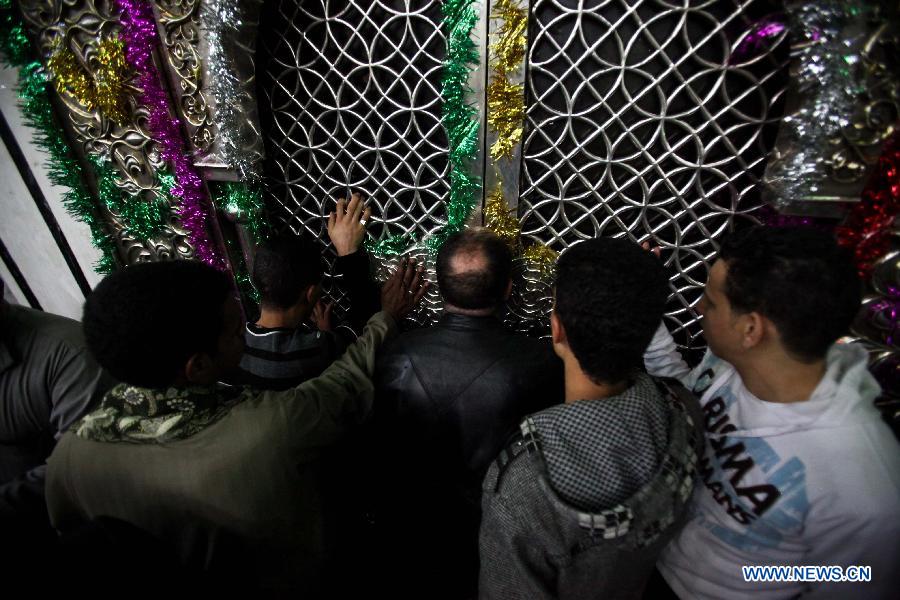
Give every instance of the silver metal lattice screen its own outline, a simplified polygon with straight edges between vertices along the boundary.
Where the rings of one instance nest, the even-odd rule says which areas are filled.
[[[768,46],[736,62],[732,52],[758,21],[781,7],[778,2],[721,0],[680,4],[658,0],[538,0],[531,3],[526,81],[527,113],[520,166],[503,176],[520,183],[518,210],[524,235],[562,251],[577,241],[598,236],[627,236],[659,244],[672,273],[673,294],[668,313],[669,324],[681,345],[698,346],[699,323],[691,308],[699,296],[719,237],[760,205],[757,189],[780,119],[787,78],[788,44],[784,35],[767,41]],[[371,198],[376,219],[369,232],[376,237],[407,232],[423,235],[441,226],[447,194],[447,139],[440,125],[440,77],[445,41],[440,28],[440,2],[340,2],[277,0],[267,4],[260,26],[260,103],[267,146],[268,204],[277,226],[326,240],[324,220],[333,198],[358,189]],[[519,329],[543,334],[551,302],[549,278],[518,261],[508,322]],[[433,321],[440,307],[437,292],[431,292],[428,305],[413,319],[422,324]],[[473,37],[487,39],[486,9]],[[477,92],[472,99],[483,113],[483,96]],[[472,79],[490,76],[482,65]],[[333,286],[330,293],[340,300],[340,290]]]
[[[324,216],[334,207],[334,199],[358,190],[367,198],[374,216],[368,232],[377,239],[406,232],[419,238],[446,223],[444,208],[448,193],[448,142],[441,124],[440,78],[445,39],[441,29],[441,2],[437,0],[413,3],[385,0],[375,2],[279,0],[266,4],[260,26],[260,97],[262,122],[267,140],[268,205],[277,229],[303,230],[327,244]],[[415,320],[429,322],[438,306],[437,293],[432,293]],[[340,289],[327,285],[327,291],[341,303]]]
[[[586,1],[540,0],[532,4],[528,74],[526,81],[528,105],[523,150],[519,211],[523,233],[562,251],[578,241],[600,236],[624,236],[659,245],[672,274],[673,294],[666,317],[680,344],[697,347],[700,327],[691,306],[697,302],[717,247],[716,240],[760,206],[758,184],[780,120],[787,78],[788,42],[784,36],[770,40],[766,49],[736,61],[733,52],[759,19],[780,8],[776,2],[709,1],[688,3],[638,0]]]

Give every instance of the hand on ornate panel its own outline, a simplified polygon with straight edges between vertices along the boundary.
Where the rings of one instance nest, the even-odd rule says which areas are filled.
[[[399,265],[383,285],[381,295],[382,310],[389,313],[398,321],[411,312],[424,296],[428,289],[429,283],[424,277],[424,267],[420,264],[417,268],[415,259],[402,259]]]
[[[337,199],[335,210],[329,213],[327,229],[328,236],[334,246],[335,251],[338,256],[345,256],[356,252],[360,247],[365,237],[367,223],[371,215],[371,209],[366,206],[362,196],[358,193],[353,193],[349,203],[343,198]]]
[[[326,302],[320,299],[313,309],[311,316],[311,320],[315,326],[320,331],[331,331],[333,326],[332,315],[333,302]]]
[[[402,7],[390,2],[350,2],[339,5],[282,0],[266,3],[260,20],[258,61],[260,114],[266,143],[267,202],[275,229],[286,229],[327,242],[327,227],[322,217],[332,211],[331,198],[347,198],[351,189],[365,197],[369,208],[367,250],[385,257],[376,260],[376,279],[384,281],[402,253],[411,255],[428,269],[430,262],[427,249],[413,247],[413,243],[437,232],[447,223],[446,206],[449,196],[449,143],[441,122],[442,56],[446,50],[440,0]],[[420,325],[435,321],[441,304],[435,286],[429,287],[425,300],[406,317]],[[347,309],[338,279],[328,278],[324,291],[337,302],[336,312]]]

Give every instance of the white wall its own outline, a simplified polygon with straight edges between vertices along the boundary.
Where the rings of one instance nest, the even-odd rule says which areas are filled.
[[[80,319],[84,297],[6,148],[0,143],[0,237],[45,311]],[[16,89],[17,73],[16,69],[0,68],[0,110],[13,133],[51,209],[89,284],[93,287],[102,277],[93,271],[93,266],[100,257],[100,252],[92,245],[88,226],[69,217],[61,201],[64,189],[50,184],[45,166],[49,156],[31,142],[33,130],[25,126],[18,105]],[[0,260],[0,273],[12,297],[21,304],[28,304],[5,265]]]

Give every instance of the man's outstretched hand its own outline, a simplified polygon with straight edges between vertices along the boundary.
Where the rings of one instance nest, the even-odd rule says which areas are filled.
[[[370,209],[364,205],[363,199],[359,193],[353,193],[348,204],[344,198],[337,199],[335,211],[330,212],[327,227],[327,232],[338,256],[346,256],[357,251],[365,237],[365,228],[371,213]]]
[[[401,259],[400,263],[397,268],[388,279],[382,288],[381,295],[382,310],[392,315],[396,320],[400,320],[414,308],[425,294],[429,286],[429,282],[423,280],[424,270],[422,266],[416,267],[415,259]]]

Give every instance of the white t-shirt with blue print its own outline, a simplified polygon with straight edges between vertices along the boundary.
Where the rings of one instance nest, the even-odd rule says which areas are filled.
[[[895,598],[900,591],[900,446],[872,403],[880,389],[867,369],[866,353],[860,346],[835,344],[828,352],[826,373],[808,401],[788,404],[765,402],[750,394],[734,367],[709,352],[694,370],[687,368],[665,326],[661,326],[644,356],[650,374],[678,378],[700,398],[707,440],[688,522],[663,553],[657,567],[680,598],[739,598],[752,596],[770,598]],[[745,582],[741,566],[871,566],[872,582],[815,583],[799,581]]]

